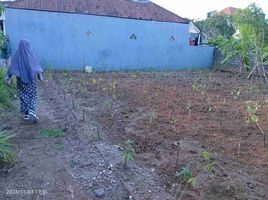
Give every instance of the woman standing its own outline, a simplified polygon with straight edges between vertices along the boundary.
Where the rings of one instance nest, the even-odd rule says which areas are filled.
[[[17,77],[17,90],[20,100],[20,111],[22,114],[24,120],[29,120],[34,123],[38,122],[38,118],[35,111],[36,106],[37,88],[36,79],[36,75],[42,82],[43,76],[42,77],[43,70],[32,51],[29,42],[26,40],[20,40],[19,47],[12,59],[8,70],[5,78],[5,82],[10,85],[11,81],[11,76],[13,75]]]

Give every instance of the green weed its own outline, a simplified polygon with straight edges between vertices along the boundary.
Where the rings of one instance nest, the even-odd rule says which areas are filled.
[[[182,177],[183,180],[186,184],[180,195],[179,200],[181,199],[184,193],[189,185],[194,188],[196,187],[196,179],[195,177],[190,170],[188,166],[188,165],[184,167],[183,167],[181,171],[180,172],[176,172],[175,176],[180,177]],[[179,187],[175,195],[175,199],[176,198],[180,189],[180,187]]]
[[[62,137],[64,134],[64,132],[62,130],[58,129],[50,129],[48,130],[43,130],[39,132],[39,135],[43,137],[52,138]]]
[[[123,151],[122,156],[124,161],[124,165],[125,167],[127,166],[129,161],[134,160],[134,158],[135,150],[133,146],[134,142],[130,140],[125,141],[123,144],[115,145],[114,145],[115,147],[121,149]]]
[[[235,98],[233,99],[239,100],[241,95],[241,90],[238,86],[238,88],[233,89],[231,93],[231,95]]]
[[[207,152],[209,151],[204,151],[201,155],[201,156],[205,162],[205,168],[208,173],[211,173],[214,167],[214,164],[216,163],[212,162],[212,157],[211,153]]]
[[[7,164],[13,163],[15,158],[16,154],[13,150],[12,147],[14,146],[8,142],[7,143],[7,138],[4,136],[0,136],[0,167],[1,167]]]
[[[206,85],[199,84],[196,82],[195,81],[192,85],[192,90],[195,92],[199,92],[204,96],[205,95]]]
[[[61,151],[64,150],[64,145],[59,143],[55,143],[57,144],[54,144],[53,149],[57,151]]]
[[[247,110],[246,108],[247,114],[247,123],[252,122],[256,124],[258,128],[261,132],[263,136],[263,138],[264,148],[266,145],[266,135],[261,127],[259,123],[259,116],[257,115],[257,111],[259,107],[259,106],[258,102],[253,103],[252,101],[248,101],[246,102]]]
[[[14,81],[10,86],[5,85],[4,82],[4,78],[6,73],[6,69],[0,67],[0,109],[2,109],[11,108],[12,106],[11,102],[13,95],[14,97],[15,91],[15,85]]]
[[[180,172],[176,172],[175,176],[179,176],[183,178],[183,179],[186,183],[191,185],[192,187],[196,187],[196,179],[193,175],[188,166],[188,165],[184,167],[183,167],[181,171]]]

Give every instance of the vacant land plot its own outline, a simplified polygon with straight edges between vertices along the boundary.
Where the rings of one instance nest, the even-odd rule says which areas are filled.
[[[35,194],[37,199],[117,199],[181,199],[185,200],[196,199],[212,200],[219,199],[264,199],[268,199],[268,142],[265,137],[268,133],[268,88],[232,74],[226,73],[202,71],[179,71],[177,72],[161,72],[101,73],[87,74],[75,72],[47,72],[47,82],[40,85],[39,101],[40,123],[34,126],[25,125],[13,116],[14,121],[10,122],[11,115],[1,119],[1,127],[8,134],[16,134],[9,140],[17,146],[17,163],[2,170],[0,185],[3,189],[0,194],[11,199],[18,197],[6,194],[6,189],[20,189],[24,182],[29,190],[33,187],[46,190],[46,195]],[[25,199],[31,199],[33,195],[24,195]]]

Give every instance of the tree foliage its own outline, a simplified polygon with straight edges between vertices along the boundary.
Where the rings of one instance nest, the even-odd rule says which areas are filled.
[[[239,31],[239,35],[238,36],[242,42],[246,43],[248,45],[251,57],[252,57],[254,64],[254,66],[263,66],[267,60],[268,40],[268,23],[266,19],[265,20],[265,15],[261,8],[259,7],[254,3],[249,5],[246,9],[241,10],[236,14],[234,19],[235,23],[236,26]]]
[[[221,36],[220,36],[210,40],[209,43],[218,47],[219,49],[220,47],[221,52],[225,58],[224,59],[222,62],[222,64],[223,64],[234,58],[238,58],[240,62],[240,73],[242,73],[242,72],[245,68],[248,69],[251,64],[251,61],[249,51],[249,47],[247,43],[236,37],[232,37],[228,39],[225,38]]]
[[[212,11],[207,14],[207,18],[204,20],[196,21],[195,23],[201,31],[207,35],[209,39],[221,36],[225,38],[230,38],[235,32],[235,27],[233,26],[231,16],[220,14],[219,13],[215,11]]]
[[[249,68],[253,68],[249,76],[250,77],[253,73],[257,73],[261,77],[267,79],[265,70],[264,65],[268,64],[268,22],[265,18],[265,15],[261,8],[254,3],[251,3],[247,8],[239,10],[233,17],[233,23],[237,31],[236,35],[229,38],[226,38],[222,36],[216,37],[211,40],[211,43],[217,45],[220,49],[225,57],[225,61],[227,61],[234,57],[240,56],[241,64],[241,73],[244,68],[245,63]]]

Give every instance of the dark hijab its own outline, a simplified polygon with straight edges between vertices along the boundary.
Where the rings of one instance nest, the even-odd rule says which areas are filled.
[[[11,61],[11,64],[8,70],[7,74],[11,76],[12,75],[13,75],[19,78],[24,83],[32,83],[36,75],[43,72],[43,70],[32,51],[31,51],[29,42],[26,40],[21,40],[19,44],[19,48],[16,52]]]

